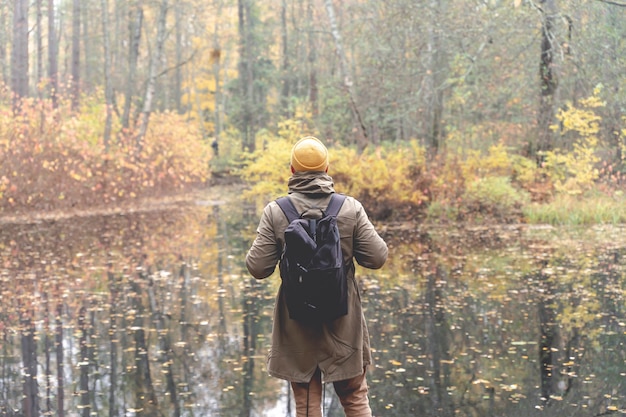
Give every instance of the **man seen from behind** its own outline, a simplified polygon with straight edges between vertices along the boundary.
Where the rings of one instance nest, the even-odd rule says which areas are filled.
[[[360,202],[347,195],[337,216],[337,220],[343,256],[347,271],[348,313],[332,321],[321,323],[307,323],[291,319],[286,304],[284,287],[280,287],[275,303],[271,346],[267,361],[268,371],[271,376],[289,381],[295,398],[297,417],[322,417],[322,383],[332,383],[347,417],[372,417],[367,394],[366,369],[371,363],[369,335],[361,303],[361,297],[355,277],[354,261],[365,268],[380,269],[387,259],[388,249],[386,244],[376,231]],[[328,150],[320,140],[311,136],[300,139],[293,147],[291,158],[291,176],[288,182],[288,196],[302,218],[319,218],[328,205],[335,190],[333,180],[328,174],[329,161]],[[262,279],[272,275],[281,257],[285,242],[284,232],[290,223],[276,202],[272,201],[265,207],[257,229],[257,235],[245,258],[247,267],[253,278]]]

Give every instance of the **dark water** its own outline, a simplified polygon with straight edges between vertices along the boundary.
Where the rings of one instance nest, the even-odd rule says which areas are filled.
[[[293,407],[285,382],[267,377],[264,367],[278,276],[258,283],[245,272],[244,255],[254,235],[258,215],[235,200],[224,204],[205,202],[146,212],[76,217],[0,226],[0,416],[289,416]],[[626,274],[626,229],[615,227],[577,229],[520,226],[480,228],[409,227],[398,225],[378,226],[391,247],[389,263],[380,271],[358,270],[376,362],[369,372],[371,403],[375,416],[594,416],[626,412],[626,314],[624,301]],[[326,416],[343,416],[328,387]]]

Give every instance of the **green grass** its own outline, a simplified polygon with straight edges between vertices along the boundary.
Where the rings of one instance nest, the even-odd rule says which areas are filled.
[[[598,193],[598,194],[580,196],[560,195],[550,202],[546,203],[531,203],[523,208],[524,217],[527,222],[533,224],[574,225],[609,224],[615,224],[626,223],[626,198],[622,195],[617,195],[613,197]]]

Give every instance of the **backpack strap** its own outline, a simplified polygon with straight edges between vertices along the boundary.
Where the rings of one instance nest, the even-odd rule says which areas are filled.
[[[284,196],[279,198],[275,200],[287,218],[288,222],[290,223],[294,220],[300,218],[300,213],[298,212],[290,198],[288,196]]]
[[[290,198],[288,196],[284,196],[279,198],[275,200],[287,218],[289,222],[293,222],[292,221],[301,217],[300,213],[298,212]],[[330,201],[325,211],[325,215],[337,216],[346,198],[344,194],[332,193]]]
[[[331,195],[331,199],[326,210],[326,215],[331,216],[337,216],[346,198],[347,197],[343,194],[334,193]]]

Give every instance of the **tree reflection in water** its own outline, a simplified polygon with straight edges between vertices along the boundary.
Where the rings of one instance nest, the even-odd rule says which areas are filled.
[[[0,309],[0,415],[204,416],[288,416],[292,411],[286,383],[266,376],[265,365],[274,298],[280,278],[256,282],[247,275],[243,261],[258,219],[253,210],[236,205],[182,206],[162,211],[73,218],[20,224],[3,224],[0,233],[0,284],[2,301]],[[554,416],[597,415],[624,411],[626,401],[624,355],[626,313],[624,307],[626,236],[622,227],[582,230],[520,227],[409,229],[389,226],[380,228],[391,247],[389,263],[380,271],[358,270],[376,360],[369,377],[372,408],[377,416],[523,416],[539,414]],[[342,416],[341,407],[328,389],[326,416]]]

